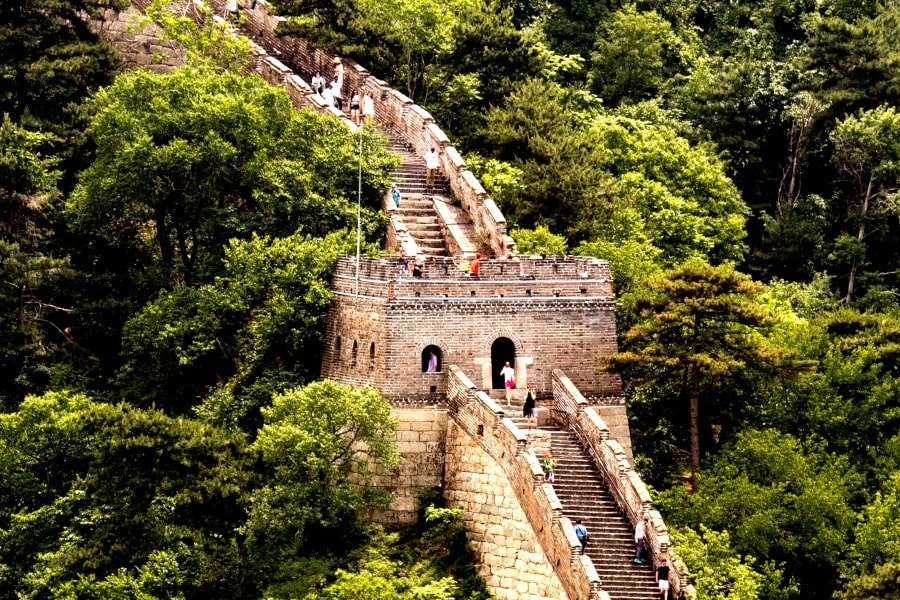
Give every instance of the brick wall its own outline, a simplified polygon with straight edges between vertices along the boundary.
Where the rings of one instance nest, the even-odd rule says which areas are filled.
[[[442,365],[457,364],[480,389],[489,390],[502,365],[492,363],[492,345],[507,339],[514,348],[518,386],[533,385],[539,396],[551,394],[553,368],[564,368],[577,387],[595,403],[622,406],[621,382],[617,375],[597,371],[597,356],[617,351],[614,309],[608,263],[595,259],[566,258],[546,259],[519,258],[484,261],[480,279],[464,278],[452,259],[428,259],[422,280],[400,275],[393,259],[361,259],[357,280],[355,258],[340,258],[331,286],[336,293],[328,315],[322,376],[349,383],[374,385],[390,400],[441,401],[446,390],[447,372],[423,373],[422,355],[430,345],[439,349]],[[356,361],[353,357],[353,343],[357,348]],[[374,343],[374,360],[369,356]]]

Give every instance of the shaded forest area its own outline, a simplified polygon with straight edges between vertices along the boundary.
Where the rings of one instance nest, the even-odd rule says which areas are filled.
[[[285,29],[355,59],[427,107],[452,137],[510,221],[521,252],[581,253],[611,260],[616,284],[621,352],[597,364],[624,373],[639,471],[650,484],[703,599],[900,599],[900,243],[900,46],[900,4],[819,0],[498,3],[479,0],[280,0]],[[390,414],[378,394],[315,381],[319,367],[330,270],[337,256],[354,248],[359,139],[335,121],[292,109],[285,93],[227,69],[245,49],[210,27],[192,29],[157,6],[156,20],[190,47],[189,64],[167,76],[135,71],[114,77],[120,59],[82,20],[119,0],[30,0],[0,5],[0,574],[0,598],[477,598],[486,595],[466,562],[458,514],[437,507],[423,513],[424,532],[403,541],[383,534],[367,518],[386,498],[357,483],[375,474],[320,417],[325,414],[365,440],[383,469],[396,462]],[[377,253],[385,230],[379,204],[395,162],[372,131],[363,132],[363,203],[365,251]],[[415,540],[430,544],[421,562]]]

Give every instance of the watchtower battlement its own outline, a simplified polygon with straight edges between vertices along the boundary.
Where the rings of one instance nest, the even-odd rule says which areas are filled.
[[[394,402],[443,402],[446,389],[446,366],[458,365],[481,390],[502,389],[501,369],[507,360],[515,369],[519,389],[531,384],[539,395],[551,393],[553,369],[563,368],[584,395],[595,402],[618,404],[622,402],[621,383],[617,375],[597,371],[597,356],[617,351],[612,281],[608,262],[590,257],[519,257],[482,261],[479,278],[467,277],[453,258],[428,257],[421,279],[401,269],[396,258],[362,259],[340,258],[331,284],[336,296],[329,311],[322,376],[349,383],[372,385]],[[436,369],[428,370],[431,353],[436,355]]]

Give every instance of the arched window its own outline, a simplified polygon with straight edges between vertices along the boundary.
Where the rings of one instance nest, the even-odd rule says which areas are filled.
[[[337,336],[334,343],[334,351],[335,361],[340,362],[342,357],[341,356],[341,337]]]
[[[423,349],[421,356],[421,364],[422,372],[442,372],[443,362],[442,351],[437,345],[430,345]]]
[[[374,371],[375,367],[375,360],[376,350],[375,343],[374,341],[370,343],[369,354],[369,369]]]
[[[356,340],[354,340],[352,348],[351,357],[351,367],[357,367],[358,344]]]

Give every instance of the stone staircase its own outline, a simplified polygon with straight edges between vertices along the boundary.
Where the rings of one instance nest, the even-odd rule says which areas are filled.
[[[448,254],[440,223],[434,207],[434,202],[431,197],[420,194],[403,194],[401,187],[402,197],[398,213],[410,234],[418,246],[420,253],[431,256],[447,256]],[[388,199],[389,212],[395,212],[393,208],[393,201]]]
[[[441,224],[442,220],[449,228],[455,228],[458,243],[463,242],[463,252],[474,253],[472,241],[474,229],[470,219],[461,208],[450,203],[448,199],[451,194],[449,183],[443,175],[437,174],[432,188],[426,188],[427,175],[424,159],[413,152],[403,140],[390,132],[384,132],[388,137],[388,149],[399,156],[402,162],[393,172],[393,179],[401,193],[401,200],[399,210],[395,209],[392,199],[388,198],[386,204],[388,211],[399,216],[408,233],[417,244],[419,253],[430,256],[445,256],[449,254],[444,231]],[[439,206],[443,215],[438,214]]]
[[[658,600],[659,596],[653,568],[649,561],[640,566],[633,562],[634,554],[633,529],[608,490],[596,468],[573,436],[550,422],[539,409],[539,426],[530,436],[530,443],[541,461],[545,449],[549,446],[556,462],[554,490],[563,507],[563,514],[574,523],[579,518],[588,530],[590,538],[586,553],[591,559],[601,579],[603,588],[613,600]],[[527,431],[527,421],[522,415],[522,400],[513,400],[513,405],[506,410],[506,415],[523,431]],[[503,405],[506,401],[498,398]]]
[[[402,139],[390,132],[386,132],[388,139],[388,149],[399,156],[403,162],[394,170],[394,179],[403,195],[424,194],[436,195],[446,198],[451,195],[448,181],[439,171],[436,175],[432,188],[426,188],[427,174],[424,158],[416,154]]]

